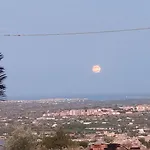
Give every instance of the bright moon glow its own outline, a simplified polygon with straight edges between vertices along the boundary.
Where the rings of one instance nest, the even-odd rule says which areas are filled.
[[[92,71],[95,73],[99,73],[101,71],[101,67],[99,65],[95,65],[92,67]]]

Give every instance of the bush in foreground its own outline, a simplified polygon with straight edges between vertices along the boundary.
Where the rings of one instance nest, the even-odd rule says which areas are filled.
[[[36,143],[36,139],[32,134],[31,130],[27,129],[26,131],[24,127],[19,127],[21,128],[18,128],[13,132],[11,137],[6,141],[6,145],[5,146],[7,150],[35,150],[37,144]]]

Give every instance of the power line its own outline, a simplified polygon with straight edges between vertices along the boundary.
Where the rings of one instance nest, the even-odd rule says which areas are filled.
[[[109,30],[96,31],[90,32],[73,32],[57,33],[43,33],[39,34],[41,33],[37,34],[39,33],[33,34],[1,34],[0,36],[60,36],[75,35],[83,35],[98,34],[110,33],[125,32],[130,32],[137,31],[150,30],[150,27],[147,27],[143,28],[131,28],[125,29]]]

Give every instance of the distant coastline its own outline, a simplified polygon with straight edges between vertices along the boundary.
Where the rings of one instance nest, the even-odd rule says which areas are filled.
[[[66,99],[77,98],[85,98],[89,100],[99,100],[103,101],[112,100],[123,100],[138,99],[150,99],[150,94],[102,94],[104,95],[100,94],[79,94],[81,95],[77,94],[71,95],[67,94],[69,95],[65,95],[59,96],[61,95],[55,96],[39,96],[33,97],[35,96],[31,97],[33,96],[29,97],[20,97],[22,96],[16,97],[7,97],[8,100],[33,100],[48,99],[59,98],[57,99],[62,98]]]

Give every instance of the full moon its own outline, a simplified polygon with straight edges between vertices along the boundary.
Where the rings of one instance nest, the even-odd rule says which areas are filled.
[[[92,67],[92,71],[95,73],[99,73],[101,71],[101,67],[99,65],[95,65]]]

